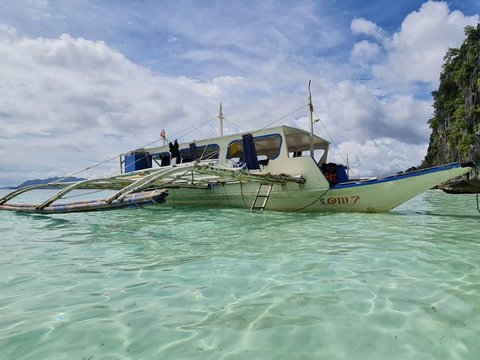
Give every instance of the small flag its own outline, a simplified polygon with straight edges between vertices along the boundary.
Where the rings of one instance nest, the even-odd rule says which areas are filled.
[[[165,129],[162,129],[160,133],[160,138],[165,140],[166,138]]]

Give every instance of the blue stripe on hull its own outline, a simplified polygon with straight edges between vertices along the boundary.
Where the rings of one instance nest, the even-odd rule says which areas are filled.
[[[332,189],[343,189],[353,187],[363,186],[394,181],[412,177],[421,176],[428,174],[434,173],[438,172],[463,167],[458,163],[454,163],[446,165],[442,165],[430,168],[389,176],[383,178],[379,178],[368,180],[364,180],[352,181],[344,183],[340,183],[332,187]]]

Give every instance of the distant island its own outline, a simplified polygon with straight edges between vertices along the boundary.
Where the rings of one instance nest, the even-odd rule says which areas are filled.
[[[62,178],[58,177],[50,177],[52,178],[42,179],[36,179],[28,180],[16,186],[6,186],[0,187],[0,189],[17,189],[22,188],[28,186],[43,184],[47,184],[48,183],[57,181],[64,182],[73,182],[85,180],[86,179],[81,178],[71,177]]]

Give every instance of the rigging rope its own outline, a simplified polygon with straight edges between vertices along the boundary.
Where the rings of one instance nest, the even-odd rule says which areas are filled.
[[[62,196],[62,199],[67,199],[79,197],[88,195],[93,194],[100,192],[105,191],[105,189],[99,189],[101,190],[96,190],[88,192],[78,194],[74,195],[66,196]],[[79,190],[81,190],[80,188]]]
[[[72,173],[65,176],[50,183],[51,184],[56,184],[68,178],[90,170],[100,166],[114,160],[118,159],[118,155],[110,158]],[[276,120],[253,132],[252,134],[256,132],[260,131],[282,120],[304,108],[309,105],[304,105],[286,115]],[[204,121],[197,126],[191,129],[182,135],[175,138],[180,139],[195,131],[203,126],[207,123],[218,118],[218,116],[211,118]],[[137,149],[142,149],[160,141],[164,139],[159,138],[142,146]],[[219,154],[219,150],[210,154],[209,157]],[[112,176],[118,173],[114,172],[108,176]],[[197,161],[202,159],[202,157],[197,160]],[[167,142],[168,140],[166,137],[165,139]]]
[[[272,125],[290,116],[304,108],[308,106],[309,105],[304,105],[289,113],[279,118],[259,129],[251,132],[253,134],[252,135],[271,126]],[[213,152],[208,155],[208,158],[211,158],[216,155],[219,154],[220,150],[218,150]],[[201,157],[197,159],[197,163],[202,160],[204,160],[203,156],[201,156]],[[206,121],[210,121],[214,119],[217,119],[217,117],[213,118]],[[200,125],[202,126],[207,122],[205,121]],[[245,132],[243,129],[241,132]],[[188,135],[186,134],[181,137]],[[189,133],[193,131],[193,130],[189,132]],[[225,117],[224,120],[226,120]],[[197,127],[198,128],[201,126]]]
[[[259,131],[271,126],[279,121],[284,119],[290,116],[304,108],[308,107],[308,105],[304,105],[302,106],[288,114],[268,124],[262,128],[256,131]]]
[[[69,177],[72,177],[81,173],[92,169],[109,162],[118,159],[119,154],[113,157],[100,162],[82,169],[67,175],[50,183],[51,184],[56,184],[60,182],[61,182]],[[211,119],[206,120],[196,127],[179,137],[176,139],[179,139],[187,135],[196,130],[208,122],[214,119],[216,119],[216,117]],[[145,144],[139,148],[137,149],[141,149],[149,146],[162,140],[161,138],[160,138]],[[115,175],[117,173],[113,173],[109,176]],[[168,141],[167,137],[164,141]]]
[[[228,194],[224,183],[223,185],[224,191],[228,202],[230,207],[232,207]]]
[[[348,161],[349,160],[345,160],[342,153],[339,149],[332,137],[329,133],[326,127],[322,121],[320,117],[316,111],[314,110],[315,115],[316,115],[318,120],[321,124],[327,135],[329,139],[334,146],[337,151],[342,159],[344,163],[347,167],[352,173],[354,175],[356,175],[354,171],[348,167]],[[348,155],[347,154],[347,159],[348,159]]]
[[[173,138],[180,139],[191,133],[205,125],[207,123],[213,120],[217,119],[217,117],[215,117],[206,120],[199,124],[198,126],[191,129],[184,134],[178,137],[175,137]]]
[[[336,149],[340,155],[345,164],[348,162],[346,161],[332,137],[329,133],[327,129],[320,118],[320,117],[316,111],[314,110],[315,115],[316,115],[318,120],[321,124],[326,133],[329,138],[329,139]]]
[[[480,214],[480,205],[479,198],[479,194],[477,191],[476,196],[476,200],[477,210]]]
[[[317,202],[323,198],[330,190],[330,188],[328,188],[324,193],[320,195],[317,199],[303,207],[295,210],[295,212],[297,212],[306,209],[308,207],[309,207]]]
[[[244,183],[240,182],[240,189],[243,203],[244,203],[245,208],[249,208],[248,207],[245,201],[243,190],[243,184]]]
[[[241,128],[232,121],[229,120],[229,119],[225,117],[222,119],[226,122],[233,128],[238,132],[245,132],[245,130]]]
[[[50,184],[55,184],[59,183],[68,178],[79,174],[83,172],[87,172],[92,169],[109,162],[118,159],[119,154],[113,157],[100,162],[88,167],[87,167],[65,176],[61,178],[49,183]],[[149,146],[161,140],[162,139],[158,139],[146,144],[141,147],[142,148]],[[113,173],[109,176],[115,175],[117,173]]]

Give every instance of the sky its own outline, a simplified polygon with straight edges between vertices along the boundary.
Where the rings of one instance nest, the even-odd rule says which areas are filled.
[[[465,26],[480,22],[480,0],[433,1],[337,0],[240,0],[234,1],[222,0],[1,0],[0,8],[0,185],[15,185],[28,179],[71,175],[90,177],[118,171],[117,155],[150,144],[160,144],[159,132],[165,128],[167,138],[188,141],[217,135],[219,126],[216,118],[220,101],[226,118],[225,133],[258,129],[280,119],[277,123],[309,129],[307,108],[308,83],[311,79],[315,117],[321,119],[315,125],[316,134],[332,142],[330,160],[341,163],[348,157],[349,165],[356,174],[367,176],[391,174],[420,164],[426,154],[430,133],[428,122],[433,112],[431,92],[437,89],[444,56],[448,49],[463,44]],[[109,159],[115,159],[97,168],[92,166]]]

